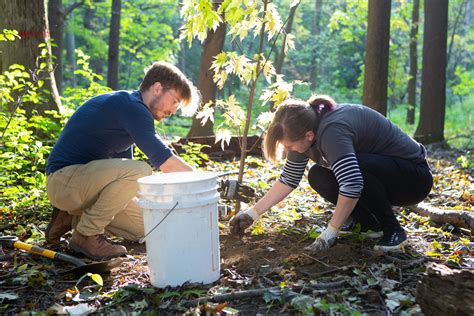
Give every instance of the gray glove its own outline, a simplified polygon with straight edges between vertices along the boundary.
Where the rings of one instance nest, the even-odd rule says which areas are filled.
[[[259,218],[259,214],[253,209],[255,208],[252,208],[241,211],[233,217],[230,221],[230,226],[231,234],[237,235],[241,235],[244,234],[245,230],[253,224],[253,222]]]
[[[224,180],[226,181],[221,181],[218,190],[220,193],[221,198],[228,200],[236,200],[241,201],[245,203],[249,203],[252,198],[255,197],[255,190],[251,187],[241,184],[236,180]]]
[[[336,241],[337,238],[339,233],[339,230],[329,224],[325,231],[322,232],[316,239],[312,244],[304,248],[305,250],[309,252],[314,253],[320,250],[327,249],[328,249],[333,246]]]

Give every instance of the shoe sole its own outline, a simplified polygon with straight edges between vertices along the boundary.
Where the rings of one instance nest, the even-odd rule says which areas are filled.
[[[383,232],[381,231],[373,231],[361,232],[357,233],[350,231],[340,231],[340,235],[343,236],[347,236],[351,235],[358,234],[364,237],[372,239],[377,239],[382,237],[383,236]]]
[[[374,251],[381,252],[397,252],[401,253],[405,252],[405,246],[407,242],[407,240],[406,240],[401,243],[395,246],[387,246],[375,245],[374,247]]]

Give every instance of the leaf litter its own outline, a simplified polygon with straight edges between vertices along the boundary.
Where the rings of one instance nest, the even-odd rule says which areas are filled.
[[[404,254],[377,254],[372,249],[374,241],[357,234],[340,237],[334,248],[310,255],[303,250],[325,227],[333,209],[332,205],[326,202],[303,181],[290,197],[273,208],[241,238],[229,234],[228,224],[229,210],[234,209],[231,203],[222,208],[220,226],[221,278],[213,284],[185,284],[179,287],[159,289],[150,285],[145,246],[120,240],[129,250],[121,266],[100,277],[89,275],[80,280],[60,275],[60,271],[66,268],[63,263],[3,248],[0,260],[0,313],[5,314],[16,314],[27,311],[53,314],[76,313],[84,314],[121,312],[150,313],[178,313],[195,314],[204,312],[229,316],[238,313],[285,313],[390,314],[394,313],[415,314],[421,311],[416,301],[416,287],[423,275],[428,262],[441,262],[453,268],[474,268],[471,233],[448,224],[440,225],[403,208],[396,208],[397,215],[410,237]],[[437,150],[430,161],[435,179],[435,186],[427,200],[431,205],[458,210],[473,211],[472,168],[463,168],[458,161],[459,153]],[[280,168],[255,157],[248,157],[248,170],[243,180],[255,187],[260,198],[268,190],[269,184],[278,179]],[[28,219],[21,219],[29,225],[12,225],[3,234],[14,234],[21,229],[23,240],[34,238],[35,242],[41,244],[42,238],[38,236],[38,231],[44,231],[47,223],[28,223]],[[228,162],[208,162],[204,169],[223,172],[237,169],[237,161]]]

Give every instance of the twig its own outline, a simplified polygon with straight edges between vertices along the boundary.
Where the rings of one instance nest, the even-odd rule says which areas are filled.
[[[333,267],[329,265],[316,258],[309,255],[305,253],[302,253],[302,255],[307,257],[327,267]]]
[[[212,296],[201,297],[201,298],[185,301],[179,303],[180,306],[186,307],[198,305],[204,302],[211,301],[217,303],[243,299],[256,297],[260,296],[269,291],[277,291],[283,289],[279,286],[275,286],[275,287],[259,289],[254,289]],[[307,284],[300,286],[289,287],[288,290],[292,290],[297,291],[302,288],[306,288],[305,292],[309,291],[320,290],[328,290],[338,288],[343,286],[346,282],[346,280],[339,280],[341,281],[323,283],[311,284]]]

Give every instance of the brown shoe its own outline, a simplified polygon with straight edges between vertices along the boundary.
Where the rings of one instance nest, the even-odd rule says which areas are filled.
[[[127,253],[127,250],[124,246],[111,244],[104,235],[99,235],[87,236],[83,235],[76,230],[74,230],[69,245],[72,250],[83,254],[87,256],[88,258],[99,261],[121,256]]]
[[[53,206],[53,210],[52,214],[51,219],[46,229],[45,233],[45,237],[48,243],[55,244],[60,244],[60,238],[66,233],[71,230],[72,216],[66,212],[59,209]]]

